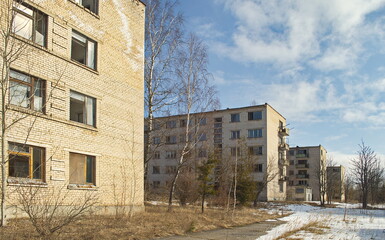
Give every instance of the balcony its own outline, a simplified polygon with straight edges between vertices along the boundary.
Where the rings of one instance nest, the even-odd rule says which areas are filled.
[[[305,163],[307,164],[297,164],[295,165],[297,169],[298,168],[309,168],[309,164]]]
[[[288,177],[286,176],[280,176],[279,181],[288,181]]]
[[[286,143],[282,143],[280,144],[279,145],[279,150],[284,151],[289,150],[289,145]]]
[[[279,134],[282,136],[289,136],[289,129],[285,127],[280,127],[279,130]]]
[[[299,153],[301,154],[296,154],[296,158],[308,158],[309,156],[309,154],[307,153]]]
[[[280,158],[278,164],[279,162],[279,165],[289,166],[289,161],[285,158]]]
[[[297,174],[296,177],[298,179],[308,179],[309,177],[309,175],[307,174]]]

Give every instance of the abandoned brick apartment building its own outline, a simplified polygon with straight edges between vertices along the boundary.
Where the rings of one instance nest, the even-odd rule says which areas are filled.
[[[286,138],[289,134],[289,130],[286,126],[286,119],[268,104],[264,104],[255,106],[227,109],[195,114],[191,116],[190,124],[195,125],[199,124],[199,131],[196,136],[198,141],[195,146],[196,150],[191,153],[190,157],[195,161],[199,161],[208,157],[211,150],[221,154],[221,158],[235,158],[236,152],[240,152],[239,150],[241,142],[244,141],[246,145],[248,154],[252,155],[253,163],[253,170],[252,175],[254,180],[261,183],[267,171],[278,173],[273,176],[273,180],[269,182],[260,196],[260,200],[282,200],[286,199],[286,169],[288,162],[286,159],[286,151],[290,148],[286,142]],[[152,139],[150,139],[154,153],[148,165],[147,176],[147,180],[153,191],[167,191],[170,180],[176,170],[177,162],[180,155],[180,151],[183,147],[186,141],[185,129],[187,125],[186,115],[178,115],[155,119],[156,126],[152,134]]]
[[[139,210],[143,209],[143,105],[144,37],[145,7],[141,1],[116,0],[112,1],[88,0],[57,0],[53,1],[27,0],[21,3],[17,1],[1,0],[0,5],[3,14],[8,9],[15,15],[12,24],[12,34],[10,39],[18,45],[24,45],[23,54],[10,65],[9,95],[7,97],[7,122],[19,119],[7,132],[6,143],[9,159],[7,166],[8,217],[17,215],[14,189],[25,186],[39,187],[48,193],[52,189],[65,187],[67,194],[66,205],[87,191],[93,191],[98,198],[98,205],[106,214],[116,202],[115,195],[127,194],[125,202],[121,202],[122,206],[130,205]],[[1,29],[6,29],[7,23],[2,17]],[[123,175],[122,169],[128,173]]]

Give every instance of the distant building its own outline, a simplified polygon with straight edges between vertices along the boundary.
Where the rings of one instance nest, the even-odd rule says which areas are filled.
[[[193,124],[199,123],[199,128],[196,128],[198,132],[195,136],[196,139],[189,139],[195,137],[189,135],[187,141],[198,141],[195,145],[195,150],[188,156],[193,159],[192,163],[190,167],[194,168],[194,163],[198,163],[202,159],[207,159],[210,152],[214,152],[222,159],[228,157],[234,159],[239,151],[241,140],[246,145],[248,154],[252,155],[253,163],[253,169],[252,173],[253,179],[257,182],[261,182],[269,166],[270,172],[276,172],[272,181],[269,182],[260,196],[260,200],[285,200],[286,196],[286,168],[288,164],[286,157],[286,151],[290,148],[286,143],[286,138],[289,134],[289,130],[286,126],[286,119],[268,104],[254,106],[220,110],[202,113],[193,114],[189,123],[186,121],[186,115],[178,115],[155,119],[155,125],[151,141],[154,153],[152,158],[148,165],[147,176],[147,180],[151,190],[161,192],[167,191],[169,186],[171,177],[175,172],[181,148],[185,145],[186,139],[185,129],[187,124]]]
[[[344,202],[345,200],[345,190],[344,186],[345,186],[344,182],[345,176],[345,169],[342,165],[340,166],[331,166],[327,167],[327,191],[328,197],[331,201],[335,201]]]
[[[320,146],[296,147],[291,147],[288,153],[289,166],[288,169],[288,189],[287,196],[288,200],[304,201],[305,200],[309,201],[310,200],[316,201],[320,200],[320,172],[323,168],[326,172],[326,157],[327,151],[323,146],[319,145]]]

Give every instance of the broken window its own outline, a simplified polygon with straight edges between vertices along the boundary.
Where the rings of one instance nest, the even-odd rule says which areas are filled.
[[[98,14],[98,4],[99,6],[98,0],[73,0],[80,5],[81,5],[85,8],[96,14]]]
[[[9,95],[9,100],[10,104],[22,107],[31,109],[37,111],[42,112],[44,111],[45,91],[45,81],[38,78],[34,77],[12,70],[10,70]]]
[[[13,10],[15,14],[13,19],[12,26],[12,30],[15,34],[32,41],[41,46],[46,47],[47,29],[47,15],[25,4],[20,4],[15,1]]]
[[[70,184],[91,185],[95,185],[95,157],[93,156],[86,155],[74,153],[70,153],[70,174],[69,178]]]
[[[95,69],[96,69],[96,46],[97,46],[96,42],[81,34],[73,30],[72,33],[72,42],[71,55],[71,59],[85,65],[90,68]]]
[[[41,148],[22,144],[14,143],[9,143],[9,177],[26,178],[33,179],[43,181],[45,181],[44,177],[45,163],[45,149]]]
[[[82,123],[93,126],[95,127],[96,119],[96,99],[82,94],[74,91],[70,91],[70,120]]]

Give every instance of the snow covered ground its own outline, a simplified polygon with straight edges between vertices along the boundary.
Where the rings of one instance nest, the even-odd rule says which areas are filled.
[[[319,229],[325,232],[321,234],[312,233],[307,231],[300,231],[290,236],[291,238],[304,239],[345,239],[349,240],[362,239],[374,239],[385,240],[385,210],[369,210],[355,209],[360,205],[346,204],[338,204],[336,208],[321,208],[303,204],[304,205],[287,205],[285,210],[293,211],[292,215],[279,219],[288,222],[278,226],[269,231],[268,234],[258,238],[258,240],[270,240],[282,235],[283,233],[301,228],[303,226],[311,222],[319,222],[323,227]]]

